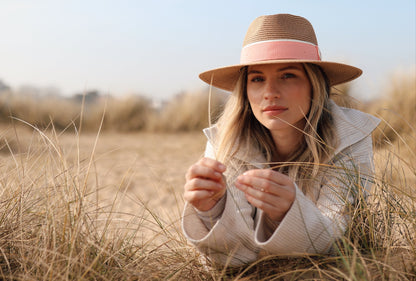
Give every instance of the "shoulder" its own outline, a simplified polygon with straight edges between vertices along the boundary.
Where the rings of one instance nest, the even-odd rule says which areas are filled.
[[[330,104],[331,113],[333,117],[335,129],[339,142],[338,146],[334,154],[336,154],[344,149],[357,143],[364,139],[366,139],[379,124],[381,120],[371,115],[355,109],[341,107],[335,104],[335,102],[331,101]]]

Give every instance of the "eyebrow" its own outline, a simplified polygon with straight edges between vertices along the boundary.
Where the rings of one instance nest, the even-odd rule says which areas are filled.
[[[275,72],[279,72],[289,70],[301,70],[300,67],[294,66],[289,66],[281,68],[280,68]],[[255,70],[251,70],[246,74],[261,74],[262,72],[258,70],[253,69]]]

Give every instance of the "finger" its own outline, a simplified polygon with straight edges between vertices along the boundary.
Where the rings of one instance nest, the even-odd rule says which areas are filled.
[[[218,196],[214,195],[214,196],[209,192],[205,190],[200,190],[196,191],[189,191],[184,193],[184,199],[189,203],[195,207],[197,209],[201,211],[206,211],[210,210],[214,206],[215,206],[222,196]]]
[[[270,212],[273,208],[273,206],[267,202],[263,201],[256,197],[251,195],[251,194],[246,193],[246,197],[247,201],[255,207],[256,207],[264,211]]]
[[[277,221],[281,221],[289,209],[291,205],[292,204],[285,204],[283,201],[282,204],[278,204],[277,206],[270,204],[248,194],[246,194],[246,198],[249,203],[255,207],[260,209],[264,211],[271,219]]]
[[[198,161],[200,164],[213,169],[218,172],[222,173],[226,170],[226,166],[220,162],[214,159],[206,157],[203,157]]]
[[[259,189],[246,185],[237,182],[235,185],[237,188],[244,192],[246,196],[249,196],[256,199],[256,200],[261,201],[268,204],[273,206],[278,205],[281,200],[281,197],[275,195],[264,191],[264,190]]]
[[[219,172],[210,167],[205,166],[200,164],[193,164],[188,170],[185,176],[186,180],[190,180],[194,178],[204,178],[213,180],[218,182],[222,180],[222,174]]]
[[[225,188],[224,184],[223,183],[201,178],[193,178],[185,183],[185,189],[186,191],[191,190],[206,190],[210,191],[217,192],[220,190]]]
[[[189,190],[191,191],[186,191],[184,194],[184,199],[191,204],[198,201],[208,199],[212,197],[214,193],[212,191],[204,190]]]
[[[249,186],[244,186],[240,184],[236,184],[236,187],[243,191],[245,194],[248,201],[254,205],[266,211],[271,211],[272,213],[281,212],[285,212],[289,209],[293,202],[293,200],[289,198],[285,198],[280,196],[276,196],[272,194],[253,188]]]
[[[288,176],[276,171],[269,169],[255,169],[247,171],[242,175],[254,176],[255,177],[267,179],[271,180],[274,182],[285,186],[292,185],[292,181]]]
[[[294,190],[292,190],[292,188],[278,184],[268,179],[260,178],[254,176],[246,175],[242,175],[238,177],[237,182],[241,184],[245,185],[253,189],[257,190],[278,196],[283,197],[292,197],[293,195]]]
[[[272,178],[258,177],[258,174],[252,173],[245,173],[237,178],[237,182],[244,184],[263,191],[280,196],[287,197],[293,197],[295,190],[293,182],[289,181],[287,185],[285,185],[279,182],[275,182],[276,177]]]
[[[186,178],[187,180],[193,177],[205,177],[210,178],[217,179],[220,177],[222,177],[222,173],[226,171],[226,166],[224,165],[220,162],[216,160],[209,158],[206,157],[202,158],[196,163],[189,168],[186,174]]]

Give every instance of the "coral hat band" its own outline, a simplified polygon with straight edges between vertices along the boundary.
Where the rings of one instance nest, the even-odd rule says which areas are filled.
[[[254,43],[244,46],[241,53],[240,62],[242,64],[248,64],[253,62],[273,60],[277,60],[294,59],[304,60],[321,61],[320,52],[318,46],[311,43],[302,41],[294,40],[271,40],[269,41],[262,41]]]

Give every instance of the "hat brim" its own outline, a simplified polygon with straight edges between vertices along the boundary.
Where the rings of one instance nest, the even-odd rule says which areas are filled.
[[[244,64],[234,65],[226,67],[218,68],[204,72],[199,75],[199,78],[205,82],[215,87],[228,91],[233,91],[240,74],[240,69],[245,66],[252,65],[257,65],[281,63],[311,63],[320,66],[328,78],[330,86],[334,86],[343,83],[348,82],[357,78],[362,74],[362,70],[356,67],[345,64],[332,62],[320,61],[313,60],[309,61],[301,60],[270,60],[268,61],[261,61],[248,64]]]

